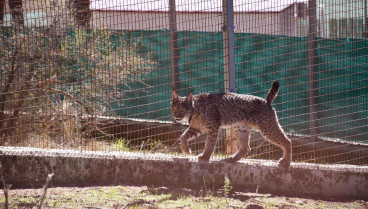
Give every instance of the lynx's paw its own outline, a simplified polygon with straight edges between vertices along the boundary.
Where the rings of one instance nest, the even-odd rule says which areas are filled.
[[[283,167],[284,168],[289,168],[290,166],[291,161],[283,158],[282,157],[279,161],[279,166]]]
[[[191,154],[191,149],[190,149],[187,141],[183,141],[183,139],[180,144],[181,149],[184,153],[188,155]]]
[[[203,155],[203,153],[199,155],[198,156],[198,162],[208,162],[210,158],[210,156],[208,156],[208,157]]]
[[[239,157],[235,155],[232,155],[226,158],[221,160],[223,162],[235,163],[236,162],[241,159]]]

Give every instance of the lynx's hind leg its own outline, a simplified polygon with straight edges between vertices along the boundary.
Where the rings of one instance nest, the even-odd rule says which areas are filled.
[[[285,168],[289,167],[292,160],[292,145],[290,140],[286,135],[280,125],[277,119],[277,117],[275,112],[273,109],[273,113],[271,117],[268,117],[260,123],[259,129],[264,137],[269,141],[274,144],[281,148],[283,151],[283,156],[279,161],[279,165]]]
[[[248,127],[243,125],[237,125],[233,127],[234,129],[234,131],[238,140],[239,146],[239,150],[234,154],[225,159],[225,161],[230,162],[235,162],[246,156],[249,152],[251,150],[250,145],[250,138],[251,128]]]

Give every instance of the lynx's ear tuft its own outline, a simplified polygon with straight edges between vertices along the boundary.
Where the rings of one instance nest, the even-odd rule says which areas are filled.
[[[173,87],[172,89],[172,100],[176,100],[179,99],[179,95],[178,94],[174,89]]]
[[[192,103],[192,97],[193,99],[192,92],[195,90],[191,90],[187,95],[185,101],[188,102]]]

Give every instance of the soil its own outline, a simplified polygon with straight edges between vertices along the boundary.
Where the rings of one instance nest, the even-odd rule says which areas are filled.
[[[47,193],[44,203],[45,208],[246,208],[251,209],[274,208],[347,208],[368,209],[368,202],[361,200],[321,199],[317,197],[302,197],[280,196],[275,195],[245,192],[233,192],[231,187],[225,187],[217,191],[213,192],[206,188],[199,190],[184,189],[160,187],[134,186],[94,186],[92,187],[64,187],[48,188]],[[40,200],[44,190],[42,189],[11,189],[9,193],[9,208],[38,208],[40,204]],[[0,203],[4,208],[5,204],[4,194],[1,190],[0,199]]]

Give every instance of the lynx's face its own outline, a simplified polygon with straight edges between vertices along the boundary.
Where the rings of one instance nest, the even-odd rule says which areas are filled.
[[[185,98],[183,97],[179,97],[177,93],[174,90],[172,93],[172,97],[171,108],[172,114],[176,122],[181,122],[185,121],[189,122],[190,115],[191,115],[193,111],[192,100],[192,95],[190,92]]]

